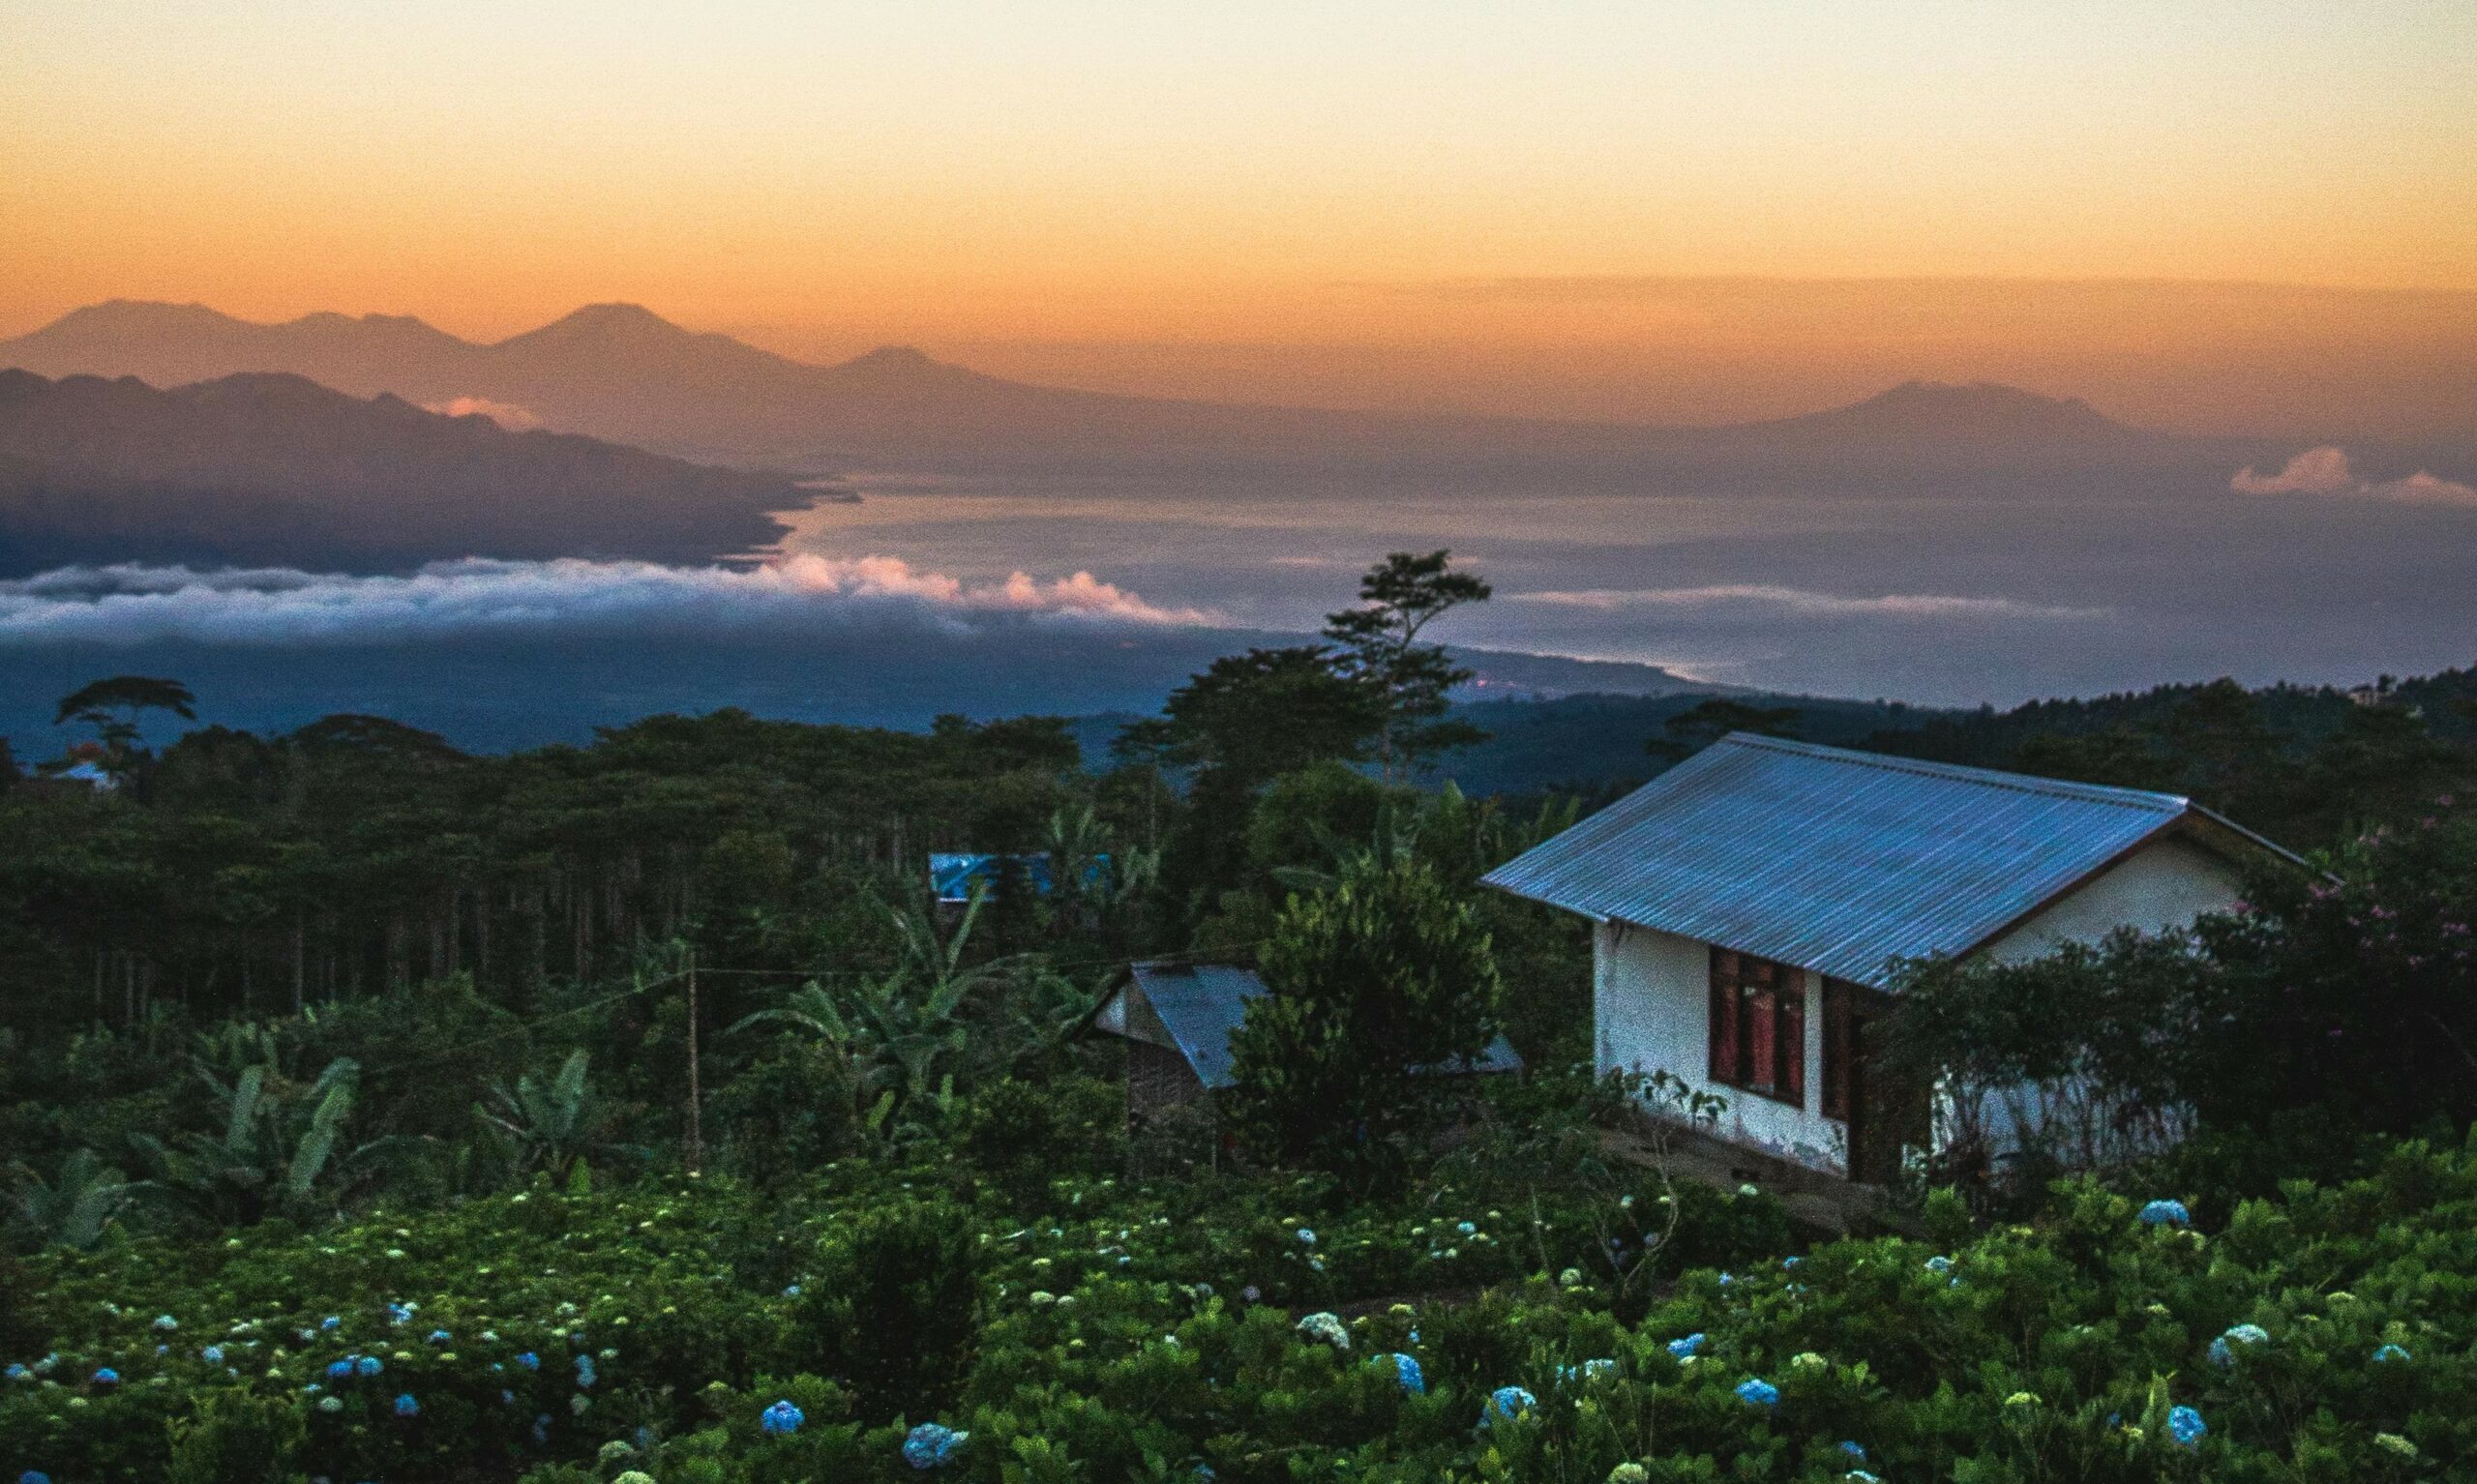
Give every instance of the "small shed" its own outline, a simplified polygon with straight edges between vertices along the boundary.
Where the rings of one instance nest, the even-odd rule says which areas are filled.
[[[119,780],[93,758],[84,758],[63,766],[42,768],[21,778],[17,784],[28,795],[77,798],[103,797],[113,794],[119,788]]]
[[[1036,896],[1049,898],[1056,892],[1051,856],[1044,853],[1002,854],[995,853],[937,852],[929,855],[929,875],[933,895],[941,905],[959,906],[968,903],[976,890],[996,894],[1011,874]],[[1096,854],[1085,863],[1082,884],[1088,887],[1107,882],[1110,857]]]
[[[1248,1001],[1269,992],[1255,970],[1238,965],[1156,961],[1133,964],[1128,981],[1107,997],[1093,1013],[1092,1026],[1128,1042],[1127,1108],[1130,1120],[1139,1123],[1198,1102],[1233,1084],[1230,1036],[1242,1021]],[[1482,1075],[1520,1071],[1524,1063],[1509,1043],[1499,1035],[1474,1062],[1432,1069],[1441,1073]]]

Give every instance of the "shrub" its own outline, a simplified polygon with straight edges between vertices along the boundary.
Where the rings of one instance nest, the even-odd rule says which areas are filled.
[[[902,1202],[865,1210],[818,1244],[816,1270],[803,1285],[803,1297],[792,1317],[795,1353],[805,1343],[815,1369],[848,1383],[862,1417],[926,1416],[947,1402],[960,1384],[978,1330],[979,1229],[962,1208],[946,1203]]]
[[[1452,1080],[1419,1075],[1419,1069],[1477,1056],[1494,1034],[1502,989],[1487,937],[1468,904],[1454,899],[1427,868],[1410,859],[1364,856],[1347,863],[1332,890],[1292,900],[1260,961],[1270,993],[1252,1001],[1231,1040],[1235,1084],[1221,1097],[1225,1114],[1241,1141],[1264,1158],[1352,1172],[1364,1179],[1399,1167],[1402,1138],[1421,1128]]]
[[[287,1400],[254,1396],[236,1389],[201,1393],[191,1417],[174,1419],[169,1426],[168,1484],[227,1484],[241,1480],[277,1480],[299,1475],[292,1466],[306,1434],[300,1412]]]

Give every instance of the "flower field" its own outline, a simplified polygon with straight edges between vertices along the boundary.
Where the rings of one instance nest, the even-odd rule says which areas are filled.
[[[1933,1240],[1885,1236],[1800,1245],[1768,1197],[1661,1186],[1514,1203],[1501,1191],[1427,1187],[1396,1201],[1343,1202],[1320,1180],[1229,1175],[1152,1187],[1098,1173],[1060,1174],[1042,1190],[984,1183],[961,1155],[933,1148],[903,1164],[843,1161],[789,1194],[674,1176],[610,1191],[532,1190],[307,1233],[274,1221],[213,1242],[148,1239],[29,1260],[7,1291],[0,1476],[64,1484],[167,1479],[649,1481],[1297,1479],[1681,1480],[2343,1480],[2477,1477],[2477,1154],[2408,1143],[2369,1178],[2220,1211],[2165,1209],[2178,1193],[2065,1186],[2036,1222],[1975,1232],[1947,1203],[1929,1203]]]

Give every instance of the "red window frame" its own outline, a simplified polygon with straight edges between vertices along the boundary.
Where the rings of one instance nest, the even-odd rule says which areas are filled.
[[[1804,972],[1773,961],[1716,947],[1710,954],[1708,1064],[1709,1081],[1803,1109],[1805,1105],[1806,989]]]

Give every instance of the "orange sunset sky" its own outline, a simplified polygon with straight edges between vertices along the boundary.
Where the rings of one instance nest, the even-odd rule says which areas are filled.
[[[261,320],[323,310],[414,313],[463,336],[495,340],[594,300],[633,299],[683,323],[819,359],[900,340],[991,371],[1119,389],[1280,400],[1695,420],[1799,410],[1911,374],[2003,377],[2163,424],[2445,430],[2477,415],[2477,4],[2236,3],[1185,4],[162,4],[0,2],[0,336],[110,296],[195,301]]]

